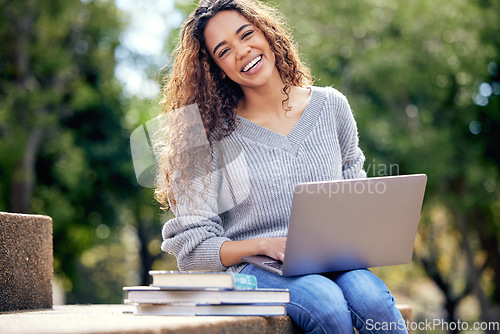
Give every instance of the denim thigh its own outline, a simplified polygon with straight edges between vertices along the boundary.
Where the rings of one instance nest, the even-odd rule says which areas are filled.
[[[395,305],[394,299],[383,282],[368,270],[364,269],[324,274],[314,274],[288,277],[280,276],[252,265],[247,265],[241,273],[256,275],[259,288],[278,288],[289,289],[291,301],[287,306],[287,313],[297,325],[307,333],[353,333],[353,326],[357,328],[360,333],[406,333],[405,329],[399,327],[394,330],[384,331],[375,331],[375,324],[386,322],[398,323],[403,320]]]

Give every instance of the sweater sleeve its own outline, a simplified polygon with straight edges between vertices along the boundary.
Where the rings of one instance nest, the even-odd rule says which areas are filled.
[[[332,89],[333,98],[337,107],[335,109],[335,124],[340,146],[342,159],[342,173],[343,179],[353,179],[366,177],[366,173],[363,168],[365,157],[359,146],[358,133],[356,122],[347,99],[344,95],[334,89]]]
[[[172,207],[175,217],[164,224],[162,231],[163,241],[161,250],[174,254],[180,271],[223,271],[227,269],[220,261],[220,248],[223,242],[231,240],[225,236],[221,218],[218,213],[218,195],[222,170],[218,169],[213,169],[207,173],[202,173],[188,181],[189,196],[175,196],[176,204]],[[180,186],[173,181],[173,188]]]

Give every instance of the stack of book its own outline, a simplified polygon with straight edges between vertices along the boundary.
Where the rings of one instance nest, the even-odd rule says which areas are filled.
[[[285,289],[258,289],[256,277],[252,275],[222,272],[189,272],[167,271],[150,271],[153,280],[151,286],[135,286],[122,288],[126,293],[125,303],[134,305],[134,314],[139,315],[213,316],[217,315],[228,316],[235,316],[239,315],[246,316],[254,315],[263,316],[271,316],[286,315],[285,304],[290,301],[289,291]]]

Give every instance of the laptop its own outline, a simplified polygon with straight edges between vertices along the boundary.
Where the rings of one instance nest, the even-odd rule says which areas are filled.
[[[377,177],[360,179],[301,183],[296,186],[294,192],[284,259],[283,263],[263,255],[243,257],[242,260],[282,276],[290,276],[384,266],[406,264],[411,261],[424,195],[427,179],[425,174]]]

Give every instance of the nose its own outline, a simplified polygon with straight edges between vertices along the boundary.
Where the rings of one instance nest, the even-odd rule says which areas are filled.
[[[245,44],[241,44],[237,49],[237,55],[238,59],[242,59],[246,56],[251,52],[251,48],[249,45]]]

